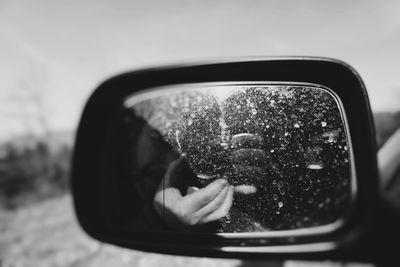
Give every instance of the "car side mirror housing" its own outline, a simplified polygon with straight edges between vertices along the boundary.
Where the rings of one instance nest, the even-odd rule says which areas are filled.
[[[72,189],[78,222],[89,235],[101,241],[133,249],[170,254],[217,257],[243,257],[362,260],[363,256],[359,248],[371,226],[378,202],[378,182],[374,128],[366,89],[359,75],[348,65],[335,59],[294,57],[249,59],[163,67],[130,72],[111,78],[98,87],[87,102],[77,132],[72,171]]]

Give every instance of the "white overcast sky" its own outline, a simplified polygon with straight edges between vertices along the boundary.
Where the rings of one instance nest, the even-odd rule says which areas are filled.
[[[1,124],[0,139],[23,133],[28,127],[30,115],[34,114],[30,93],[39,94],[52,129],[75,129],[86,98],[101,81],[119,72],[153,65],[220,57],[287,55],[303,55],[332,57],[346,61],[360,73],[366,84],[374,111],[392,111],[400,108],[400,1],[290,1],[226,1],[208,0],[196,1],[178,0],[172,1],[102,0],[58,1],[52,0],[18,1],[0,0],[0,120]]]

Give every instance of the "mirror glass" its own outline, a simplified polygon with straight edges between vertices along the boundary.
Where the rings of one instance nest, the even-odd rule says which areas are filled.
[[[126,185],[135,197],[133,203],[135,214],[132,222],[138,230],[149,228],[169,231],[178,231],[202,233],[217,233],[228,236],[233,233],[254,233],[267,235],[283,233],[299,234],[312,232],[328,232],[338,228],[344,221],[356,190],[348,130],[340,101],[330,89],[319,85],[295,83],[209,83],[205,84],[185,84],[152,89],[131,95],[124,103],[124,125],[129,137],[123,144],[127,152],[125,179],[130,180]]]

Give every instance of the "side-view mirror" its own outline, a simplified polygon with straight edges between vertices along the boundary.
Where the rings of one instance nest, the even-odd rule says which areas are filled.
[[[107,80],[91,96],[84,110],[77,134],[72,171],[72,187],[76,212],[80,224],[87,233],[98,240],[129,248],[154,252],[196,256],[328,259],[365,261],[374,260],[374,256],[367,253],[374,249],[377,209],[379,203],[375,137],[372,118],[366,91],[359,75],[345,63],[333,59],[317,58],[269,58],[174,66],[130,72]]]

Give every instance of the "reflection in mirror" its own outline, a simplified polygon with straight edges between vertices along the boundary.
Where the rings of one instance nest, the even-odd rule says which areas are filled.
[[[130,149],[129,172],[133,181],[135,194],[141,198],[142,206],[149,210],[137,216],[136,220],[151,220],[140,225],[157,225],[161,230],[174,231],[187,231],[205,233],[246,233],[257,232],[268,233],[285,230],[318,229],[329,232],[342,223],[351,204],[352,194],[355,190],[347,128],[339,100],[328,88],[309,84],[217,84],[213,83],[170,86],[133,95],[125,100],[125,107],[129,112],[130,119],[126,123],[132,126],[132,143],[126,144]]]

